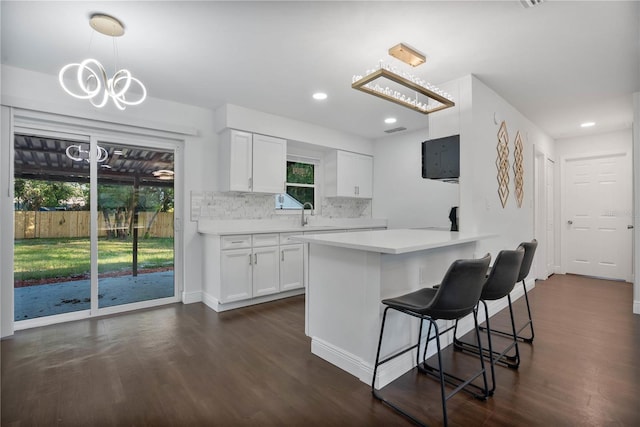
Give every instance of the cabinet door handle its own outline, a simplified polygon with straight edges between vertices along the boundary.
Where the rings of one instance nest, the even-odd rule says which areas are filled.
[[[248,187],[251,191],[253,186],[252,183],[252,179],[250,176],[248,179]]]
[[[284,261],[284,250],[281,250],[281,261]]]
[[[257,259],[258,261],[257,254],[258,253],[254,254],[254,265],[257,265]]]
[[[249,256],[249,265],[252,265],[252,256],[251,254],[247,255]]]

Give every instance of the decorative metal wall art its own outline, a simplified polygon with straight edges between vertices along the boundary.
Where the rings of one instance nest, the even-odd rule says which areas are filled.
[[[497,135],[498,139],[497,150],[498,154],[496,164],[498,172],[497,176],[498,184],[498,192],[503,209],[504,207],[505,209],[509,193],[509,158],[508,135],[505,121],[502,121]]]
[[[514,152],[514,162],[513,167],[514,175],[515,195],[517,203],[518,208],[522,208],[523,197],[524,193],[523,186],[524,175],[523,152],[523,144],[521,135],[519,131],[518,131],[515,138],[514,145],[515,145]]]

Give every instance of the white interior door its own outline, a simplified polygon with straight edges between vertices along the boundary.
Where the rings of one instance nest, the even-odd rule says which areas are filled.
[[[566,240],[564,262],[566,272],[577,274],[631,281],[632,240],[632,219],[631,156],[625,153],[580,159],[566,159],[565,164],[565,183],[563,195],[565,219],[565,232]]]
[[[546,270],[548,276],[555,272],[555,240],[554,203],[554,162],[546,158],[545,163],[546,209],[546,216],[545,220],[546,228]]]

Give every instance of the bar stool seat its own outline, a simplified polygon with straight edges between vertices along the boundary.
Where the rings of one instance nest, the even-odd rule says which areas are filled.
[[[487,357],[490,361],[492,377],[492,387],[489,392],[492,396],[496,388],[495,373],[495,364],[501,364],[517,369],[520,362],[518,343],[510,294],[516,283],[525,253],[525,248],[521,246],[514,250],[502,250],[497,256],[489,275],[486,280],[480,297],[480,301],[484,307],[487,335],[488,349],[483,349],[480,345],[462,341],[456,337],[457,327],[457,320],[454,332],[454,349],[461,351],[466,351],[482,357]],[[508,301],[512,332],[510,336],[511,342],[500,352],[493,350],[489,313],[486,301],[499,300],[506,296]],[[509,356],[508,352],[514,349],[514,354]]]
[[[533,343],[535,335],[534,331],[530,305],[525,280],[529,274],[538,243],[536,239],[534,239],[530,242],[522,242],[518,247],[523,247],[525,252],[518,276],[516,282],[521,282],[523,287],[528,317],[528,320],[516,332],[517,339],[529,344]],[[510,337],[513,333],[506,331],[494,330],[491,332],[506,337]],[[529,336],[519,335],[529,326],[530,332]],[[486,330],[486,327],[481,327],[480,330]]]
[[[386,305],[383,316],[372,382],[372,392],[373,396],[419,425],[424,425],[418,418],[387,399],[375,388],[378,367],[416,348],[416,364],[420,373],[429,374],[439,378],[444,424],[447,425],[446,401],[461,390],[469,392],[479,399],[486,399],[489,394],[484,358],[480,357],[480,369],[464,380],[442,370],[440,335],[452,330],[453,326],[440,331],[436,320],[457,320],[469,314],[473,315],[477,339],[480,340],[477,318],[477,307],[491,257],[488,253],[483,258],[454,261],[447,271],[438,289],[425,288],[393,298],[383,300],[382,304]],[[388,310],[395,310],[420,319],[418,338],[417,343],[381,360],[380,353]],[[436,340],[438,368],[427,365],[427,348],[431,340]],[[429,323],[422,361],[420,361],[420,352],[424,320]],[[479,387],[471,382],[482,375],[484,387]],[[447,395],[445,391],[445,383],[456,387]],[[432,328],[435,333],[431,336]]]

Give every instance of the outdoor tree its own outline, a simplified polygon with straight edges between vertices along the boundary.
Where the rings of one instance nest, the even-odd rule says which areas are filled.
[[[63,182],[55,182],[39,180],[16,178],[14,190],[14,200],[17,210],[34,211],[49,207],[52,208],[59,207],[61,204],[73,199],[78,200],[83,200],[85,191],[84,184]]]
[[[148,238],[150,230],[159,213],[162,212],[173,212],[174,208],[174,189],[171,187],[143,187],[139,193],[139,205],[146,211],[153,211],[154,213],[150,220],[149,220],[143,237]]]
[[[145,236],[147,238],[150,229],[157,216],[161,212],[172,212],[174,207],[174,188],[149,186],[142,186],[136,189],[129,185],[98,185],[98,209],[102,212],[109,237],[117,237],[124,238],[131,235],[134,224],[135,212],[155,212],[146,227]]]

